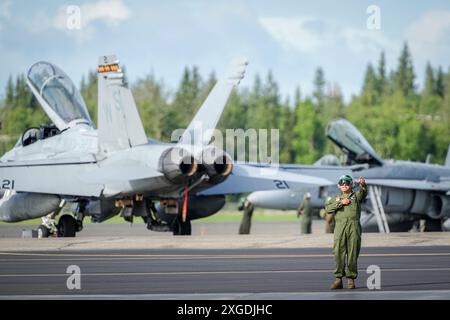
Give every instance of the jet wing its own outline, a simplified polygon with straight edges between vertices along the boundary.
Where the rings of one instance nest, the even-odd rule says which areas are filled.
[[[321,178],[331,181],[337,182],[340,176],[347,174],[351,175],[354,174],[354,170],[358,170],[361,165],[355,166],[333,166],[311,165],[284,164],[283,164],[279,164],[278,169],[289,173]],[[270,164],[258,163],[249,163],[246,165],[261,168],[269,168],[272,166]]]
[[[259,168],[254,166],[241,164],[235,164],[231,175],[222,183],[203,191],[199,192],[200,195],[213,195],[222,194],[243,193],[266,190],[293,189],[298,189],[306,187],[317,187],[335,184],[328,179],[301,174],[295,173],[290,173],[276,168],[264,167]]]
[[[374,185],[378,186],[398,188],[411,189],[423,190],[434,191],[446,191],[450,190],[450,181],[438,181],[438,182],[422,180],[417,180],[395,179],[377,179],[371,178],[366,180],[367,185]]]

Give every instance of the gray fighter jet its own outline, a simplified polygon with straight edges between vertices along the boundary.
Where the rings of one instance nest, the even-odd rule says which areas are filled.
[[[39,236],[44,237],[53,234],[64,237],[72,237],[83,228],[83,218],[90,215],[95,222],[101,222],[119,214],[126,220],[132,222],[134,216],[140,216],[147,224],[148,229],[158,231],[171,231],[176,235],[191,235],[191,220],[209,216],[220,210],[225,202],[224,194],[245,191],[276,189],[280,182],[296,187],[323,185],[329,182],[324,179],[297,175],[282,171],[267,169],[264,175],[256,167],[243,164],[235,164],[226,152],[210,144],[212,134],[232,90],[243,78],[247,61],[234,61],[223,78],[218,81],[177,143],[163,143],[147,138],[130,89],[126,86],[117,58],[113,56],[100,56],[98,68],[98,123],[96,128],[91,119],[81,95],[67,75],[59,67],[47,62],[38,62],[28,70],[27,82],[32,92],[52,122],[52,125],[30,128],[23,133],[14,148],[0,158],[0,189],[5,190],[4,195],[0,202],[0,220],[12,222],[42,217],[43,223],[38,229]],[[224,182],[229,182],[224,190],[204,195],[200,193]],[[67,214],[62,214],[68,206],[73,210]]]
[[[448,228],[450,213],[450,147],[444,166],[420,162],[385,160],[381,158],[357,129],[349,121],[342,119],[333,121],[327,126],[326,135],[343,150],[346,155],[345,166],[324,166],[319,163],[313,166],[301,165],[280,165],[285,171],[294,172],[326,178],[336,182],[340,175],[349,174],[355,177],[364,176],[369,187],[369,196],[362,209],[368,214],[362,216],[361,223],[364,231],[406,231],[412,228],[413,223],[422,220],[426,221],[425,230],[435,231]],[[298,190],[257,191],[250,194],[247,199],[257,207],[285,210],[294,210],[302,203],[303,193],[309,191],[312,195],[312,205],[317,209],[322,208],[327,197],[338,192],[337,186],[331,185],[326,188],[305,188]]]

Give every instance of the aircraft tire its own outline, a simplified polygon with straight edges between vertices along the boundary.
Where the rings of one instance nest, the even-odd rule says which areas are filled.
[[[177,218],[173,227],[173,235],[191,235],[192,231],[191,224],[190,220],[188,218],[184,224],[181,220],[181,217],[177,217]]]
[[[433,232],[442,231],[442,224],[440,218],[439,220],[435,219],[427,219],[425,223],[425,227],[424,231],[427,232]]]
[[[50,234],[50,230],[45,226],[43,225],[41,225],[37,228],[38,238],[48,238]]]
[[[69,215],[63,215],[59,220],[57,228],[58,232],[58,237],[75,237],[76,233],[77,226],[77,222],[76,219]]]
[[[191,235],[192,231],[191,224],[190,220],[185,221],[187,222],[181,223],[180,224],[180,235]]]

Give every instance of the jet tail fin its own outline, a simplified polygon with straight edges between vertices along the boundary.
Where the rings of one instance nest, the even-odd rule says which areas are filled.
[[[447,155],[445,161],[445,165],[446,167],[450,167],[450,146],[449,144]]]
[[[124,80],[124,76],[119,66],[119,62],[115,55],[100,56],[98,67],[98,129],[99,153],[106,153],[129,148],[148,143],[142,122],[139,116],[135,102],[130,89],[126,87]]]
[[[233,88],[243,79],[246,67],[248,63],[247,59],[237,59],[232,61],[224,77],[219,80],[213,88],[182,136],[179,141],[180,144],[204,145],[208,144],[213,135],[213,130],[215,129]]]

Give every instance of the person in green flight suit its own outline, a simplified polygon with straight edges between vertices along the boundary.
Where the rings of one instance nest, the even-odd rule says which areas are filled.
[[[322,208],[319,214],[322,219],[324,219],[325,225],[325,233],[334,233],[335,222],[334,219],[334,215],[326,212],[325,208]],[[327,201],[329,200],[328,198]]]
[[[250,234],[251,224],[251,220],[254,209],[254,205],[249,201],[245,198],[243,196],[240,200],[240,204],[238,208],[239,212],[243,210],[243,215],[239,230],[239,234]]]
[[[300,217],[301,229],[301,234],[311,234],[312,220],[311,194],[307,191],[304,195],[304,198],[302,203],[297,212],[297,217]]]
[[[357,269],[357,261],[361,246],[361,227],[360,223],[361,205],[362,201],[366,198],[367,194],[365,179],[361,176],[358,181],[360,188],[356,193],[353,189],[353,179],[350,175],[345,175],[340,177],[338,185],[342,193],[327,201],[325,211],[335,215],[335,223],[333,251],[335,259],[336,267],[334,274],[335,280],[330,289],[343,289],[342,278],[347,276],[349,289],[356,289],[355,280],[358,274]],[[345,272],[346,257],[348,273]]]

